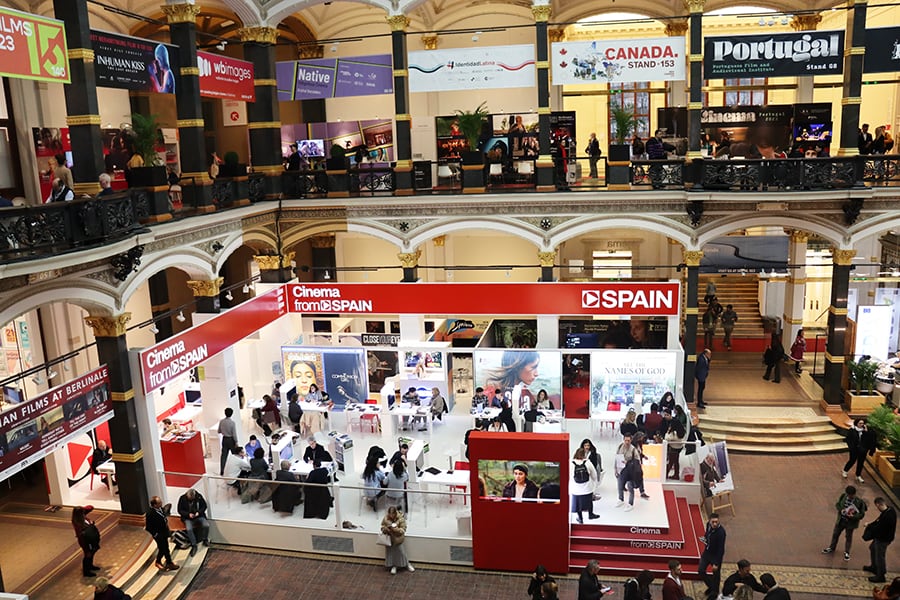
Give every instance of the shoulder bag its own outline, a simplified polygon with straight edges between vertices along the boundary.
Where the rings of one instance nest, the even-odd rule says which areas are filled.
[[[376,544],[388,547],[392,546],[392,540],[390,535],[386,533],[378,533],[376,540]]]

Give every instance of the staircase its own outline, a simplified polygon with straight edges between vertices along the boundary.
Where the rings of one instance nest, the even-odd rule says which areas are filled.
[[[758,453],[799,454],[841,452],[846,450],[845,439],[837,433],[830,417],[812,414],[812,409],[807,409],[810,414],[802,414],[795,409],[782,406],[760,407],[711,407],[700,415],[700,426],[706,443],[725,440],[729,451]]]
[[[768,337],[763,328],[763,322],[759,311],[758,288],[758,279],[753,273],[746,276],[724,276],[717,274],[701,274],[699,278],[698,293],[698,303],[700,314],[698,318],[698,339],[703,341],[702,319],[702,313],[705,308],[703,301],[707,281],[713,280],[717,287],[717,296],[723,307],[731,304],[739,317],[732,335],[734,350],[743,350],[744,340],[753,340],[747,350],[757,350],[759,344],[756,340],[763,340]],[[716,331],[716,349],[721,349],[722,340],[724,333],[720,323]]]
[[[206,556],[207,548],[200,543],[196,556],[190,557],[189,549],[179,550],[170,542],[171,553],[174,563],[181,567],[177,571],[159,571],[154,565],[157,547],[148,535],[148,542],[125,568],[123,573],[116,575],[113,582],[124,591],[135,599],[150,600],[165,600],[179,598],[184,594],[193,579],[199,571]]]
[[[644,569],[650,570],[660,580],[668,574],[668,560],[678,559],[683,566],[684,578],[696,580],[702,546],[697,538],[704,535],[705,528],[699,505],[691,504],[684,498],[678,497],[671,491],[663,491],[669,524],[668,528],[635,528],[629,525],[572,525],[569,566],[571,572],[580,572],[591,558],[599,561],[602,575],[631,576]]]

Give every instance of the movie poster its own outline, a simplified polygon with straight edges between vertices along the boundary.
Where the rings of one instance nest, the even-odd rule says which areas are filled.
[[[676,387],[678,353],[673,351],[600,350],[591,352],[590,391],[590,401],[591,413],[609,410],[609,403],[635,408],[638,413],[647,412],[651,403],[656,402],[667,392],[675,393]]]
[[[734,484],[730,467],[727,449],[725,441],[722,441],[697,447],[697,452],[700,465],[699,470],[700,481],[707,497],[734,490]]]
[[[96,85],[100,87],[109,87],[135,91],[174,94],[176,90],[176,73],[179,63],[179,49],[175,46],[139,38],[92,30],[90,34],[92,47],[95,54],[94,62]]]
[[[625,320],[589,320],[583,319],[559,320],[559,346],[570,349],[591,348],[630,349],[663,349],[667,348],[668,330],[668,320],[664,318],[659,319],[640,317],[635,317]]]
[[[515,414],[519,414],[528,408],[528,403],[532,398],[536,398],[541,390],[545,391],[554,408],[561,408],[562,363],[560,353],[556,351],[510,350],[479,350],[474,353],[475,386],[483,388],[491,402],[498,388],[504,400],[511,402]]]
[[[32,131],[38,170],[42,201],[50,195],[53,171],[58,161],[55,157],[59,154],[63,156],[67,166],[72,166],[72,158],[71,145],[68,128],[42,127],[33,127]]]
[[[320,391],[327,393],[336,410],[342,410],[347,403],[364,403],[368,395],[367,362],[364,348],[313,348],[284,346],[281,351],[286,377],[294,381],[298,395],[302,398],[310,391],[311,384],[315,384]]]

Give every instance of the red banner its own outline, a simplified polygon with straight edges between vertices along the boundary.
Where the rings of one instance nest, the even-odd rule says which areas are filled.
[[[145,394],[155,390],[260,329],[286,313],[283,286],[250,300],[207,321],[140,352],[143,387]]]
[[[105,365],[78,378],[56,387],[29,401],[16,405],[0,414],[0,480],[5,479],[60,447],[78,435],[112,418],[113,410],[109,390],[108,370]]]
[[[199,51],[197,51],[200,88],[200,96],[254,102],[255,100],[254,67],[252,63],[220,55]]]
[[[0,76],[66,83],[70,82],[64,25],[62,21],[34,15],[6,8],[0,8]]]
[[[680,300],[679,282],[626,283],[622,282],[592,283],[410,283],[286,284],[288,311],[296,313],[481,315],[592,315],[615,316],[678,316]]]

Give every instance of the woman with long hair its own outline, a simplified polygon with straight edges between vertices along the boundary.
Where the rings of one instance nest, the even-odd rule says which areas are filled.
[[[381,532],[388,535],[391,541],[391,545],[386,547],[385,554],[385,566],[390,569],[391,574],[396,574],[398,568],[406,568],[410,573],[416,569],[409,563],[404,543],[407,525],[403,514],[398,510],[396,506],[390,506],[381,524]]]
[[[521,413],[528,404],[522,402],[523,398],[529,401],[534,397],[527,389],[528,385],[532,384],[538,376],[538,366],[540,362],[540,354],[535,351],[514,351],[508,350],[503,352],[500,366],[492,370],[488,379],[488,389],[500,389],[506,397],[507,391],[512,402],[512,407],[517,413]]]
[[[527,594],[534,600],[543,600],[542,589],[543,585],[548,582],[555,582],[555,580],[548,572],[545,566],[541,564],[537,565],[529,583]]]
[[[402,504],[404,509],[408,510],[406,499],[406,483],[409,479],[404,460],[396,460],[392,466],[392,470],[387,473],[386,480],[386,489],[385,494],[390,505],[398,507]]]
[[[88,505],[86,506],[77,506],[73,508],[71,520],[73,528],[75,532],[77,541],[83,552],[82,571],[84,577],[95,577],[97,569],[101,568],[93,564],[93,558],[100,546],[100,534],[95,524],[86,516],[93,510],[93,506]]]
[[[379,467],[379,460],[377,456],[369,455],[366,459],[364,470],[362,474],[362,478],[364,483],[364,496],[368,505],[375,511],[377,511],[377,500],[385,494],[384,488],[386,480],[386,475]]]
[[[536,399],[537,403],[536,408],[540,410],[553,410],[554,408],[552,401],[550,400],[546,389],[541,389],[538,393]]]

